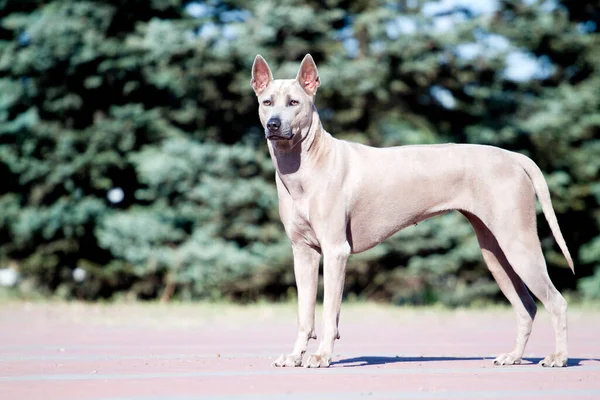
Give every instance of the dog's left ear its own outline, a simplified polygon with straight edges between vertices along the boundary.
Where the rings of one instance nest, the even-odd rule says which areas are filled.
[[[296,78],[301,86],[308,95],[313,96],[317,93],[317,89],[320,85],[320,81],[316,65],[311,55],[307,54],[304,58],[302,62],[298,73]]]

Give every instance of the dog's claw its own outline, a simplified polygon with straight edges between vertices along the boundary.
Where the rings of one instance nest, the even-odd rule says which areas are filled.
[[[494,364],[497,365],[516,365],[521,364],[522,360],[511,353],[507,353],[499,356],[494,360]]]
[[[282,355],[272,363],[272,366],[277,367],[300,367],[302,363],[302,359],[301,356],[297,356],[292,354],[288,355]]]
[[[540,365],[544,367],[566,367],[567,363],[567,356],[561,353],[556,353],[548,356],[539,362],[539,366]]]
[[[331,360],[323,356],[316,354],[314,354],[309,357],[304,365],[304,367],[309,368],[326,368],[330,366],[330,362]]]

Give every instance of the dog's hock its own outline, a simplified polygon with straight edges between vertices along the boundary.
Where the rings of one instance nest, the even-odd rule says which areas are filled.
[[[258,54],[255,58],[252,69],[252,74],[251,85],[255,92],[257,96],[260,96],[273,80],[272,73],[267,63],[263,57]]]
[[[320,80],[318,75],[318,71],[315,63],[311,55],[307,54],[304,58],[301,64],[299,71],[297,75],[297,79],[299,83],[306,93],[311,96],[315,95],[320,84]]]

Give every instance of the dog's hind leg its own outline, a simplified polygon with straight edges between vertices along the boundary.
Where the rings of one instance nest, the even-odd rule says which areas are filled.
[[[508,263],[534,296],[538,298],[551,315],[554,329],[556,346],[555,352],[540,362],[541,366],[558,367],[566,366],[567,360],[567,302],[551,282],[542,250],[536,227],[535,194],[528,177],[523,177],[522,182],[514,178],[510,185],[504,185],[504,191],[495,193],[495,198],[502,199],[495,202],[486,210],[482,210],[485,219],[481,218],[492,233],[505,256]],[[507,191],[507,187],[513,189]]]
[[[501,236],[496,235],[498,242],[511,266],[533,294],[539,299],[551,315],[555,334],[556,351],[539,363],[543,366],[552,367],[562,367],[567,365],[567,302],[550,280],[537,233],[534,226],[530,231],[525,232],[521,229],[521,234],[514,234],[506,233]]]
[[[515,346],[511,352],[497,356],[493,362],[497,365],[503,365],[520,364],[523,353],[531,332],[534,318],[536,314],[537,307],[534,301],[523,282],[515,272],[511,266],[493,234],[480,219],[472,214],[463,212],[473,227],[477,236],[484,260],[502,292],[512,305],[516,313],[517,319],[517,332]]]

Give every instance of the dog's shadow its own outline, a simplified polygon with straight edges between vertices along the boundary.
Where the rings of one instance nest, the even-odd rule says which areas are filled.
[[[379,356],[362,356],[360,357],[348,358],[339,360],[332,363],[332,365],[345,368],[398,363],[415,363],[449,361],[471,361],[482,360],[488,362],[493,365],[494,357],[437,357],[433,356],[415,357],[403,357],[397,356],[393,357]],[[569,358],[567,366],[569,367],[581,365],[582,361],[593,361],[600,362],[600,359],[592,358]],[[521,365],[529,365],[538,364],[543,358],[531,358],[527,357],[522,359]]]

